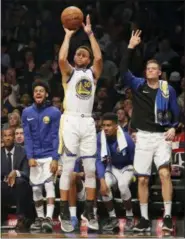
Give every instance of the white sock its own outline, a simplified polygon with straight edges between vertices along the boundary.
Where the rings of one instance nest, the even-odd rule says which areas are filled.
[[[46,217],[48,217],[52,219],[53,217],[54,208],[54,204],[47,204],[47,209],[46,210],[47,214],[46,212]]]
[[[76,206],[71,206],[73,207],[69,207],[70,215],[72,217],[76,217]]]
[[[131,208],[130,210],[126,210],[126,217],[133,217],[133,212]]]
[[[110,217],[116,217],[115,210],[113,208],[113,210],[108,212]]]
[[[140,204],[141,216],[145,218],[147,221],[148,219],[148,203],[144,204]]]
[[[164,213],[164,217],[167,215],[171,216],[171,213],[172,201],[168,201],[164,202],[164,210],[165,208]]]
[[[34,207],[36,208],[37,216],[40,217],[44,218],[44,209],[43,205],[42,205],[38,207]]]

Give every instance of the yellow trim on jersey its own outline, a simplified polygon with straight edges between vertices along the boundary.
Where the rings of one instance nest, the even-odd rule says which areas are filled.
[[[62,86],[63,84],[64,94],[63,106],[64,112],[66,109],[66,99],[65,95],[67,90],[67,84],[68,83],[64,82],[63,82]]]
[[[63,131],[64,119],[64,115],[62,115],[60,120],[59,131],[59,141],[58,154],[61,154],[62,156],[63,152],[63,145],[64,147],[63,140]]]

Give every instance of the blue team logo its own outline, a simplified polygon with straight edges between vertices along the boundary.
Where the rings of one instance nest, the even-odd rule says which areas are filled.
[[[77,82],[76,87],[76,94],[78,98],[83,99],[85,100],[90,98],[92,94],[92,82],[87,78],[82,78],[81,80]]]

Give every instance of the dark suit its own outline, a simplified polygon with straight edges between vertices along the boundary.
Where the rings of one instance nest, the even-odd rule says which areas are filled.
[[[34,212],[33,213],[32,198],[32,193],[31,188],[29,184],[29,170],[28,161],[23,147],[21,146],[15,145],[15,148],[13,156],[13,169],[19,171],[21,176],[20,177],[16,177],[16,179],[15,183],[13,187],[8,186],[7,182],[3,180],[8,176],[10,172],[8,164],[8,160],[5,149],[6,148],[2,148],[1,153],[1,195],[2,209],[4,213],[3,217],[6,217],[7,211],[4,209],[7,209],[7,206],[14,205],[16,205],[17,211],[17,215],[19,216],[28,217],[28,218],[33,216]]]

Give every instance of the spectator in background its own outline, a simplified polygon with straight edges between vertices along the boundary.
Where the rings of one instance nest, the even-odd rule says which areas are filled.
[[[113,103],[109,101],[108,92],[107,88],[105,87],[100,87],[97,91],[96,99],[95,100],[93,112],[99,112],[103,113],[107,112],[111,112],[113,107],[112,104]]]
[[[50,96],[53,97],[57,95],[60,95],[62,100],[63,100],[64,96],[64,92],[63,87],[61,84],[61,79],[62,77],[59,70],[58,66],[58,62],[55,60],[54,60],[51,65],[52,77],[49,82],[50,88],[51,93]]]
[[[4,106],[1,110],[1,127],[6,123],[8,122],[8,109],[5,107]]]
[[[102,123],[102,119],[100,115],[98,114],[93,114],[93,117],[95,121],[96,132],[99,133],[101,131]]]
[[[118,109],[123,108],[124,108],[124,98],[123,98],[119,100],[114,107],[114,111],[115,113]]]
[[[171,47],[170,42],[168,38],[163,38],[159,43],[159,49],[158,53],[155,54],[154,58],[161,64],[165,62],[168,62],[175,57],[179,56],[178,55]]]
[[[52,105],[57,108],[61,111],[62,107],[62,101],[60,97],[56,96],[55,95],[52,99]]]
[[[13,110],[15,106],[16,108],[16,103],[14,95],[12,94],[12,90],[11,85],[7,84],[9,83],[6,83],[2,84],[2,101],[3,107],[5,107],[8,111],[8,113],[11,113]]]
[[[118,118],[118,124],[122,127],[125,132],[128,132],[128,123],[129,121],[127,116],[123,108],[119,108],[121,109],[118,109],[116,113]]]
[[[20,116],[18,112],[12,112],[12,113],[8,115],[8,123],[7,123],[3,126],[3,130],[9,128],[11,128],[15,130],[15,129],[21,125],[21,120]]]
[[[17,127],[15,130],[15,141],[16,145],[19,145],[24,146],[24,135],[23,128],[21,127]]]
[[[20,103],[21,103],[18,108],[19,108],[21,112],[27,107],[31,105],[31,98],[29,94],[24,94],[21,96]]]
[[[106,52],[105,50],[105,46],[101,46],[101,50],[103,59],[103,70],[101,76],[101,78],[105,78],[106,80],[105,82],[106,86],[111,87],[113,87],[116,82],[116,77],[118,73],[118,69],[115,63],[107,58]]]
[[[18,99],[19,93],[19,87],[20,89],[18,82],[17,84],[16,76],[16,72],[14,68],[8,68],[6,72],[5,79],[6,83],[7,83],[11,86],[12,90],[11,94],[12,102],[13,106],[16,107]]]
[[[131,117],[133,107],[132,100],[128,99],[127,98],[124,102],[124,107],[123,107],[125,112],[129,117],[130,119]]]
[[[185,112],[184,104],[185,98],[185,78],[183,78],[181,82],[181,88],[182,92],[179,96],[177,100],[179,107],[180,105],[180,110],[181,112]]]
[[[3,140],[4,146],[1,152],[1,192],[2,214],[2,219],[6,219],[8,205],[16,205],[16,210],[18,218],[16,229],[28,229],[30,225],[29,219],[32,219],[34,210],[33,211],[32,201],[31,188],[29,184],[29,172],[28,161],[26,157],[24,149],[20,146],[14,144],[14,133],[13,129],[7,129],[3,131]]]
[[[132,100],[132,92],[130,88],[126,88],[125,91],[125,98],[131,100]]]
[[[2,43],[1,48],[1,62],[2,66],[7,68],[10,67],[11,62],[9,54],[7,52],[7,44],[6,43]]]

